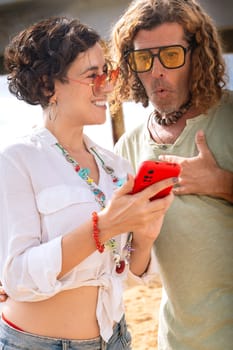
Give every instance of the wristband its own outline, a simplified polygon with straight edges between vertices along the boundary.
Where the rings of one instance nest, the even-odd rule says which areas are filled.
[[[97,250],[101,253],[103,253],[105,248],[104,244],[101,243],[99,239],[99,234],[100,232],[98,226],[98,216],[97,212],[93,212],[92,215],[93,231],[93,236]]]

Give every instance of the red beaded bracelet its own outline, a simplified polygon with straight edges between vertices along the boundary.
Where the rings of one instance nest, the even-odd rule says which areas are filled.
[[[93,212],[92,214],[93,230],[93,236],[96,246],[97,250],[101,253],[103,253],[105,248],[104,244],[101,244],[100,240],[99,239],[99,234],[100,232],[98,226],[98,216],[97,212]]]

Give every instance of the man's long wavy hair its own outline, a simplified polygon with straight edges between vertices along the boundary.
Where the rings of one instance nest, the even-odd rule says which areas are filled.
[[[192,45],[191,68],[189,87],[193,105],[204,113],[220,100],[225,82],[225,65],[222,54],[222,50],[216,27],[211,19],[195,0],[135,0],[129,6],[124,14],[115,25],[112,30],[111,51],[115,61],[121,68],[122,73],[118,81],[113,98],[114,103],[112,106],[113,112],[117,110],[120,102],[131,100],[137,102],[141,102],[144,107],[148,106],[149,100],[145,90],[138,77],[137,73],[131,72],[124,58],[124,53],[129,49],[134,49],[133,41],[136,35],[140,30],[149,30],[164,23],[178,23],[183,27],[185,38]]]

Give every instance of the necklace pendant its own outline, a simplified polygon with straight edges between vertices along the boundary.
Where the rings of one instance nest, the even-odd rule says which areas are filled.
[[[88,176],[90,172],[91,171],[87,168],[83,168],[81,169],[80,169],[78,173],[81,178],[85,180]]]
[[[117,263],[116,267],[115,271],[116,269],[116,273],[121,274],[125,269],[125,260],[120,260],[118,264]]]

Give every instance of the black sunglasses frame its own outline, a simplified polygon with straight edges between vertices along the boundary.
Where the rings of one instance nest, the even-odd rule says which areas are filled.
[[[152,69],[154,61],[154,57],[158,57],[159,60],[163,67],[167,69],[176,69],[182,67],[185,63],[186,56],[187,52],[191,49],[192,46],[190,44],[188,47],[184,47],[181,45],[170,45],[168,46],[163,46],[150,48],[138,49],[132,49],[125,51],[124,56],[124,58],[127,63],[132,71],[136,73],[142,73],[150,71]],[[174,47],[179,47],[183,49],[184,55],[184,61],[181,65],[174,67],[167,67],[162,61],[160,55],[161,50],[169,48],[173,48]],[[129,62],[129,57],[130,53],[135,52],[139,52],[142,51],[149,51],[149,54],[150,52],[152,58],[150,68],[147,69],[142,71],[139,71],[132,68]],[[155,54],[150,51],[155,49],[159,49],[158,53]]]

